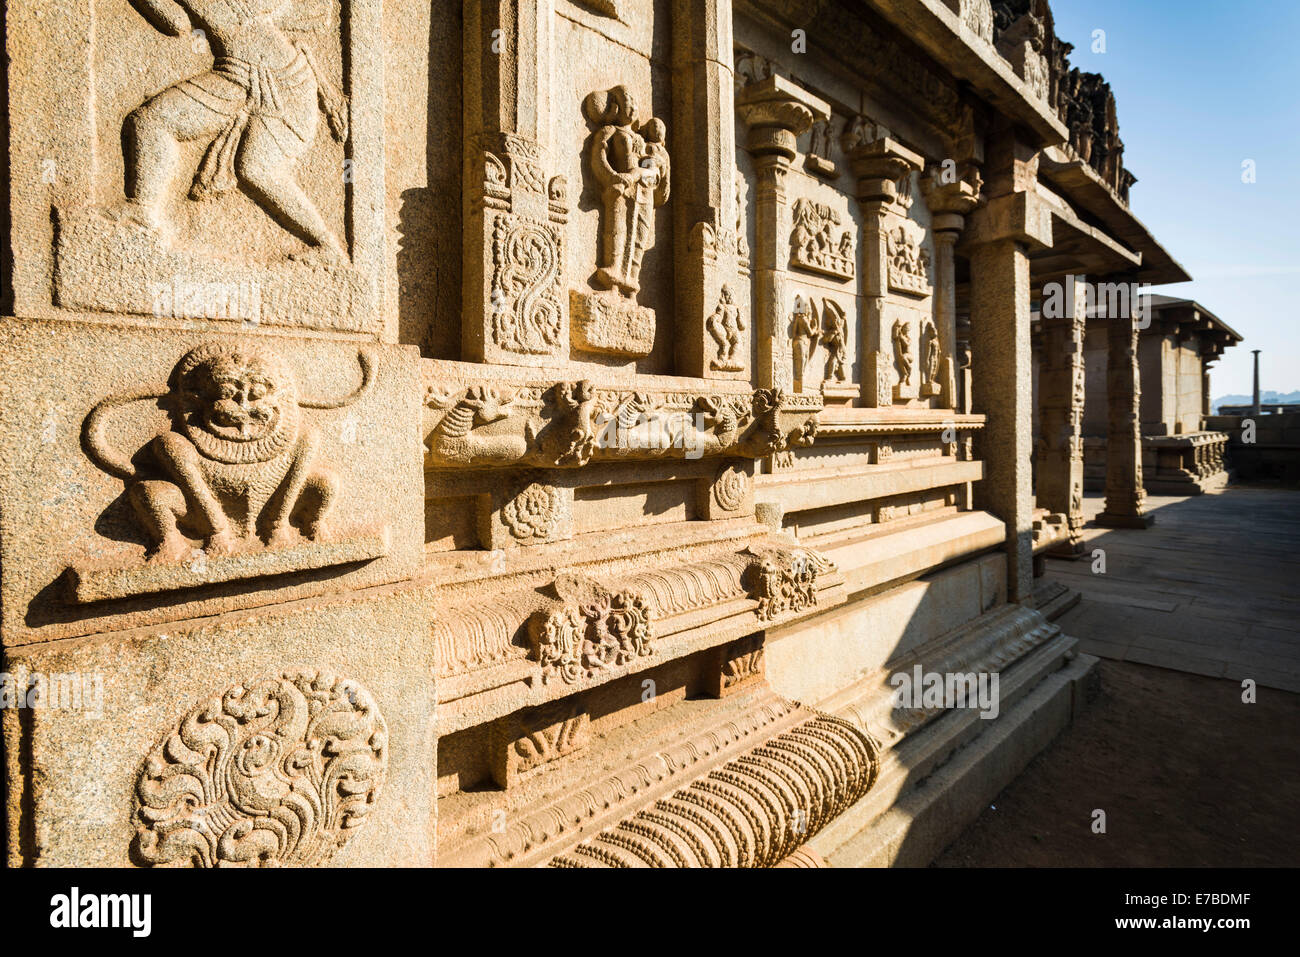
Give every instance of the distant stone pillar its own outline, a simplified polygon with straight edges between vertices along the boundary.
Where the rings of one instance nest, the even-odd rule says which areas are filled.
[[[988,417],[985,427],[976,434],[976,453],[985,463],[985,478],[975,486],[975,503],[1006,523],[1008,562],[1007,587],[1009,601],[1033,602],[1032,478],[1033,452],[1032,417],[1031,290],[1029,248],[1051,246],[1051,214],[1034,191],[1037,169],[1037,151],[1016,140],[1010,130],[1004,130],[987,145],[990,200],[972,216],[965,245],[970,251],[971,294],[970,298],[973,410]]]
[[[755,329],[758,367],[755,381],[760,387],[790,389],[793,384],[789,337],[784,332],[792,303],[785,291],[785,264],[792,225],[784,184],[797,150],[796,137],[811,127],[815,119],[828,119],[830,106],[784,78],[773,76],[745,87],[736,103],[748,130],[745,148],[754,156],[757,179],[755,206],[755,241],[753,278],[755,289]]]
[[[1252,350],[1254,361],[1254,373],[1252,407],[1252,416],[1258,418],[1261,414],[1261,400],[1259,366],[1259,355],[1261,350]]]
[[[1068,538],[1051,549],[1053,554],[1075,556],[1082,551],[1083,505],[1083,466],[1082,425],[1085,391],[1084,346],[1086,315],[1086,281],[1082,276],[1066,276],[1062,312],[1056,314],[1044,294],[1041,318],[1041,343],[1039,371],[1039,407],[1041,443],[1037,461],[1037,505],[1067,516]]]
[[[1202,395],[1201,410],[1202,416],[1208,416],[1213,415],[1210,370],[1208,361],[1203,364],[1202,371]],[[1201,428],[1205,428],[1205,423],[1201,422]]]
[[[1097,524],[1106,527],[1146,528],[1153,524],[1154,517],[1146,513],[1142,466],[1142,439],[1140,427],[1140,379],[1138,357],[1139,330],[1134,315],[1106,318],[1108,341],[1107,391],[1109,424],[1107,443],[1105,508],[1096,518]]]

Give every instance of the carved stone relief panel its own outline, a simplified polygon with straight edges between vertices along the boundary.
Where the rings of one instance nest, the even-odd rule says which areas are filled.
[[[2,495],[3,624],[7,641],[39,640],[148,623],[319,593],[330,588],[376,584],[409,575],[422,554],[420,465],[402,436],[419,414],[419,378],[414,350],[371,343],[123,329],[103,324],[8,320],[0,323],[5,342],[0,427],[11,466]],[[41,399],[15,391],[13,384],[34,379],[59,383],[57,395]],[[30,474],[50,475],[50,482],[31,483]]]
[[[709,675],[710,691],[715,697],[724,697],[746,687],[753,682],[761,681],[764,673],[764,651],[762,635],[754,635],[721,647],[716,651],[717,663]]]
[[[758,457],[810,439],[809,427],[822,407],[820,396],[795,395],[778,390],[694,389],[675,391],[597,386],[587,379],[576,382],[488,381],[470,366],[426,366],[426,446],[430,468],[533,466],[543,468],[578,468],[594,460],[673,458],[698,459],[729,455]]]
[[[789,328],[793,366],[794,389],[799,392],[820,391],[829,395],[839,388],[848,388],[852,362],[850,353],[854,337],[845,308],[833,297],[809,294],[796,293]]]
[[[323,672],[287,671],[277,676],[244,681],[195,706],[146,758],[137,783],[135,854],[146,864],[201,867],[322,865],[357,833],[381,795],[388,764],[388,730],[376,702],[360,683]]]
[[[814,123],[809,134],[809,145],[804,161],[804,169],[814,175],[828,179],[833,179],[839,174],[839,168],[831,156],[832,145],[835,141],[836,120],[833,116]]]
[[[932,290],[930,254],[916,234],[913,228],[901,223],[887,233],[888,273],[889,290],[919,296],[929,296]]]
[[[856,255],[855,226],[850,221],[848,228],[840,229],[840,215],[830,207],[802,197],[794,201],[792,209],[793,228],[790,239],[790,266],[842,279],[852,279],[856,272]]]
[[[540,666],[543,683],[558,679],[567,685],[595,677],[598,672],[621,668],[653,654],[652,612],[643,595],[633,591],[614,592],[588,579],[567,574],[559,577],[553,587],[559,600],[548,609],[534,613],[528,627],[532,657]]]
[[[483,286],[482,315],[477,312],[478,297],[472,294],[467,298],[463,341],[469,358],[512,364],[552,364],[568,355],[569,302],[564,292],[564,227],[568,219],[568,184],[562,176],[546,177],[540,147],[524,138],[507,134],[483,136],[482,140],[492,148],[482,150],[482,184],[471,193],[471,228],[482,229],[485,239],[481,272]]]
[[[655,210],[669,200],[671,165],[666,144],[666,126],[660,118],[642,116],[632,91],[620,84],[608,90],[590,93],[583,101],[582,110],[593,130],[586,149],[587,169],[601,204],[600,239],[593,283],[601,291],[573,290],[574,344],[585,350],[637,357],[651,354],[655,337],[655,312],[636,303],[643,257],[655,241]]]
[[[283,571],[376,558],[388,551],[388,526],[340,530],[329,520],[342,490],[337,472],[319,460],[320,433],[302,421],[302,409],[342,409],[363,398],[373,384],[373,357],[360,352],[361,383],[350,395],[324,400],[299,396],[295,376],[282,357],[266,344],[253,340],[207,342],[187,352],[173,369],[167,392],[140,390],[111,396],[95,406],[85,421],[83,444],[88,455],[103,471],[123,477],[136,522],[148,542],[147,564],[122,566],[73,565],[71,573],[74,598],[83,603],[246,577],[272,569]],[[109,437],[112,416],[136,403],[159,400],[171,415],[172,424],[139,451],[117,448]]]
[[[494,728],[491,761],[493,777],[499,787],[509,788],[545,769],[547,765],[585,749],[592,741],[590,715],[583,708],[579,697],[575,696],[543,707],[508,716],[500,720]]]
[[[257,5],[168,0],[132,5],[126,0],[76,1],[57,5],[18,4],[9,23],[15,128],[15,246],[27,250],[16,276],[16,312],[45,317],[59,311],[239,322],[379,334],[383,243],[384,165],[379,0]],[[67,106],[66,121],[53,138],[25,124],[48,124],[50,101]]]

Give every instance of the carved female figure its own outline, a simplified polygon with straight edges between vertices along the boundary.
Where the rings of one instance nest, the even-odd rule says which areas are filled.
[[[893,324],[892,335],[896,363],[898,368],[900,384],[910,384],[912,376],[913,361],[911,352],[912,342],[910,326],[905,320],[899,319]]]
[[[820,330],[811,302],[800,295],[795,296],[792,320],[792,336],[795,388],[802,392],[806,368],[817,346]]]
[[[924,358],[924,363],[922,369],[923,385],[934,387],[937,383],[940,356],[938,332],[933,322],[927,320],[922,327],[922,350]]]
[[[584,114],[597,127],[588,154],[592,172],[603,193],[604,219],[596,282],[631,297],[639,290],[639,272],[644,251],[654,243],[654,209],[668,200],[670,165],[665,143],[666,131],[663,121],[653,118],[637,126],[635,104],[630,92],[621,85],[604,92],[591,93],[583,102]]]

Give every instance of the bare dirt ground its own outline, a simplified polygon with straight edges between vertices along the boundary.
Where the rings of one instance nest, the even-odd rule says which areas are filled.
[[[1300,695],[1259,686],[1256,704],[1243,704],[1241,683],[1126,662],[1101,661],[1102,692],[1082,716],[1028,767],[933,864],[940,867],[989,866],[1300,866]],[[1092,830],[1094,808],[1106,811],[1106,833]]]

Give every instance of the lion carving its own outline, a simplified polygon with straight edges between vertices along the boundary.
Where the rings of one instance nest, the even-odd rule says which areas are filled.
[[[303,425],[301,408],[336,409],[357,401],[373,384],[371,357],[361,352],[362,384],[350,395],[338,401],[312,402],[301,399],[292,370],[279,355],[259,343],[206,343],[189,351],[173,369],[166,392],[143,392],[113,397],[99,404],[87,418],[84,432],[87,452],[100,468],[127,480],[127,495],[137,519],[150,541],[150,562],[177,562],[192,552],[191,538],[202,540],[205,553],[214,557],[262,547],[286,547],[303,539],[319,543],[331,538],[327,518],[339,491],[339,476],[317,460],[320,439],[316,430]],[[123,460],[104,436],[106,413],[119,405],[158,397],[171,416],[172,426],[152,439],[137,458],[141,466]]]

